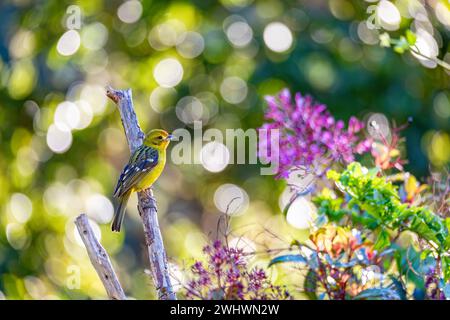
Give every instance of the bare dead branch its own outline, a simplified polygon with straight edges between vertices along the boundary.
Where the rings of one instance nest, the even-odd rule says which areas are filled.
[[[91,262],[102,282],[110,299],[117,300],[125,300],[126,298],[125,294],[115,273],[108,255],[105,249],[104,249],[96,238],[87,218],[86,214],[81,214],[76,218],[75,223],[82,240],[87,250]]]

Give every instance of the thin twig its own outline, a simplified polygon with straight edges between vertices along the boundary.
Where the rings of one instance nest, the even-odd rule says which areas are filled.
[[[87,250],[91,262],[102,282],[110,299],[117,300],[125,300],[126,298],[125,294],[115,273],[108,255],[105,249],[104,249],[96,238],[87,218],[86,214],[81,214],[76,218],[75,223],[81,238]]]
[[[138,193],[138,208],[143,224],[146,246],[147,246],[151,272],[153,281],[156,288],[159,299],[164,300],[176,300],[176,295],[173,289],[169,275],[168,263],[157,216],[157,206],[151,188]],[[131,89],[121,90],[116,90],[110,87],[106,87],[107,95],[118,107],[131,154],[141,145],[145,136],[139,126],[133,105]]]
[[[434,57],[430,57],[420,52],[416,45],[410,47],[411,52],[412,52],[423,58],[428,60],[434,62],[442,67],[447,70],[450,71],[450,64],[440,59]]]

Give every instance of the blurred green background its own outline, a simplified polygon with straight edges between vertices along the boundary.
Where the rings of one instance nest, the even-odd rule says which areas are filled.
[[[129,155],[118,112],[105,95],[104,87],[132,88],[136,111],[143,130],[159,127],[169,130],[192,126],[193,120],[202,120],[205,128],[257,128],[263,121],[263,95],[276,93],[284,87],[310,94],[327,105],[337,118],[348,119],[352,114],[364,118],[375,111],[400,124],[413,117],[414,123],[404,132],[409,163],[406,168],[420,177],[428,176],[429,168],[443,168],[450,162],[450,112],[449,73],[429,61],[407,54],[401,55],[379,45],[378,36],[387,30],[394,38],[410,27],[419,35],[421,49],[428,54],[449,61],[450,17],[448,1],[294,1],[257,0],[131,1],[41,1],[15,0],[0,3],[0,249],[0,296],[9,299],[66,299],[105,298],[105,292],[76,233],[73,221],[78,214],[86,211],[113,260],[127,295],[140,299],[155,298],[151,280],[143,270],[148,267],[135,196],[129,202],[124,233],[112,234],[109,225],[113,212],[112,192],[117,178]],[[279,210],[288,197],[284,182],[260,175],[258,165],[218,165],[211,159],[196,165],[172,165],[169,158],[167,169],[155,187],[161,226],[174,278],[183,280],[185,268],[200,255],[202,246],[216,236],[218,219],[229,201],[238,194],[241,200],[236,209],[239,214],[232,219],[232,243],[247,250],[286,246],[292,238],[308,234],[287,224]],[[278,268],[269,272],[275,282],[284,283],[287,276]],[[374,13],[380,29],[370,30],[366,22]],[[251,265],[266,266],[267,257],[252,258]]]

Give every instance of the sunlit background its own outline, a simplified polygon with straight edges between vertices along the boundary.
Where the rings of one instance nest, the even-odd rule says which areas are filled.
[[[142,129],[161,127],[169,131],[183,127],[191,129],[195,121],[202,121],[204,128],[257,128],[262,122],[264,95],[276,93],[284,87],[310,94],[327,105],[338,118],[347,119],[353,114],[363,118],[371,112],[402,125],[411,116],[415,122],[404,132],[409,163],[407,168],[419,176],[427,176],[430,168],[442,168],[450,162],[450,109],[449,74],[434,61],[436,57],[449,63],[450,5],[446,0],[353,1],[341,0],[321,1],[232,0],[164,1],[151,0],[105,1],[101,0],[53,1],[15,0],[0,4],[0,297],[11,299],[64,299],[105,298],[105,293],[75,229],[74,218],[82,212],[87,213],[99,238],[112,257],[121,282],[128,296],[139,299],[155,298],[151,280],[144,270],[148,266],[143,245],[143,235],[134,197],[129,201],[124,233],[112,234],[109,225],[113,215],[112,192],[117,178],[129,155],[118,112],[105,95],[104,85],[132,89],[136,110]],[[286,183],[259,174],[258,165],[230,165],[230,151],[220,142],[204,143],[199,155],[200,165],[169,165],[155,187],[160,223],[174,278],[182,282],[183,272],[201,253],[202,246],[216,237],[219,216],[227,213],[232,216],[230,244],[252,251],[267,247],[284,247],[293,239],[307,236],[306,230],[317,212],[308,198],[300,198],[291,206],[286,219],[280,214],[290,197]],[[385,32],[395,35],[409,26],[417,35],[416,46],[423,55],[406,53],[401,55],[379,45],[379,36]],[[270,276],[275,282],[282,283],[287,274],[273,267]],[[266,266],[268,256],[257,256],[251,259],[251,265]],[[79,24],[72,19],[81,12]]]

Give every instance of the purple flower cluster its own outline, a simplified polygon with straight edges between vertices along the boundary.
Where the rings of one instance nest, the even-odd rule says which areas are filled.
[[[430,270],[426,273],[425,278],[425,287],[427,295],[427,298],[431,300],[446,300],[446,297],[444,293],[440,288],[440,281],[441,281],[436,269],[434,268],[430,268]]]
[[[211,245],[206,246],[203,251],[207,258],[205,263],[199,261],[195,262],[191,268],[192,275],[190,280],[185,287],[187,298],[215,300],[236,300],[249,299],[253,300],[286,299],[290,297],[289,293],[280,286],[274,286],[268,279],[264,270],[256,268],[248,271],[245,255],[242,250],[228,247],[220,241],[216,241]]]
[[[342,120],[337,121],[328,111],[324,104],[315,103],[310,96],[303,96],[297,93],[293,102],[289,90],[285,89],[276,97],[271,96],[265,97],[268,105],[264,118],[270,122],[265,123],[260,129],[268,130],[269,134],[264,138],[260,133],[259,152],[259,157],[279,163],[277,178],[287,178],[291,171],[309,169],[328,169],[333,162],[342,162],[346,164],[353,162],[356,154],[360,154],[370,151],[372,140],[362,138],[360,134],[365,125],[355,117],[351,117],[347,128]],[[274,142],[272,129],[279,129],[279,156],[266,151],[272,149],[270,144]]]

